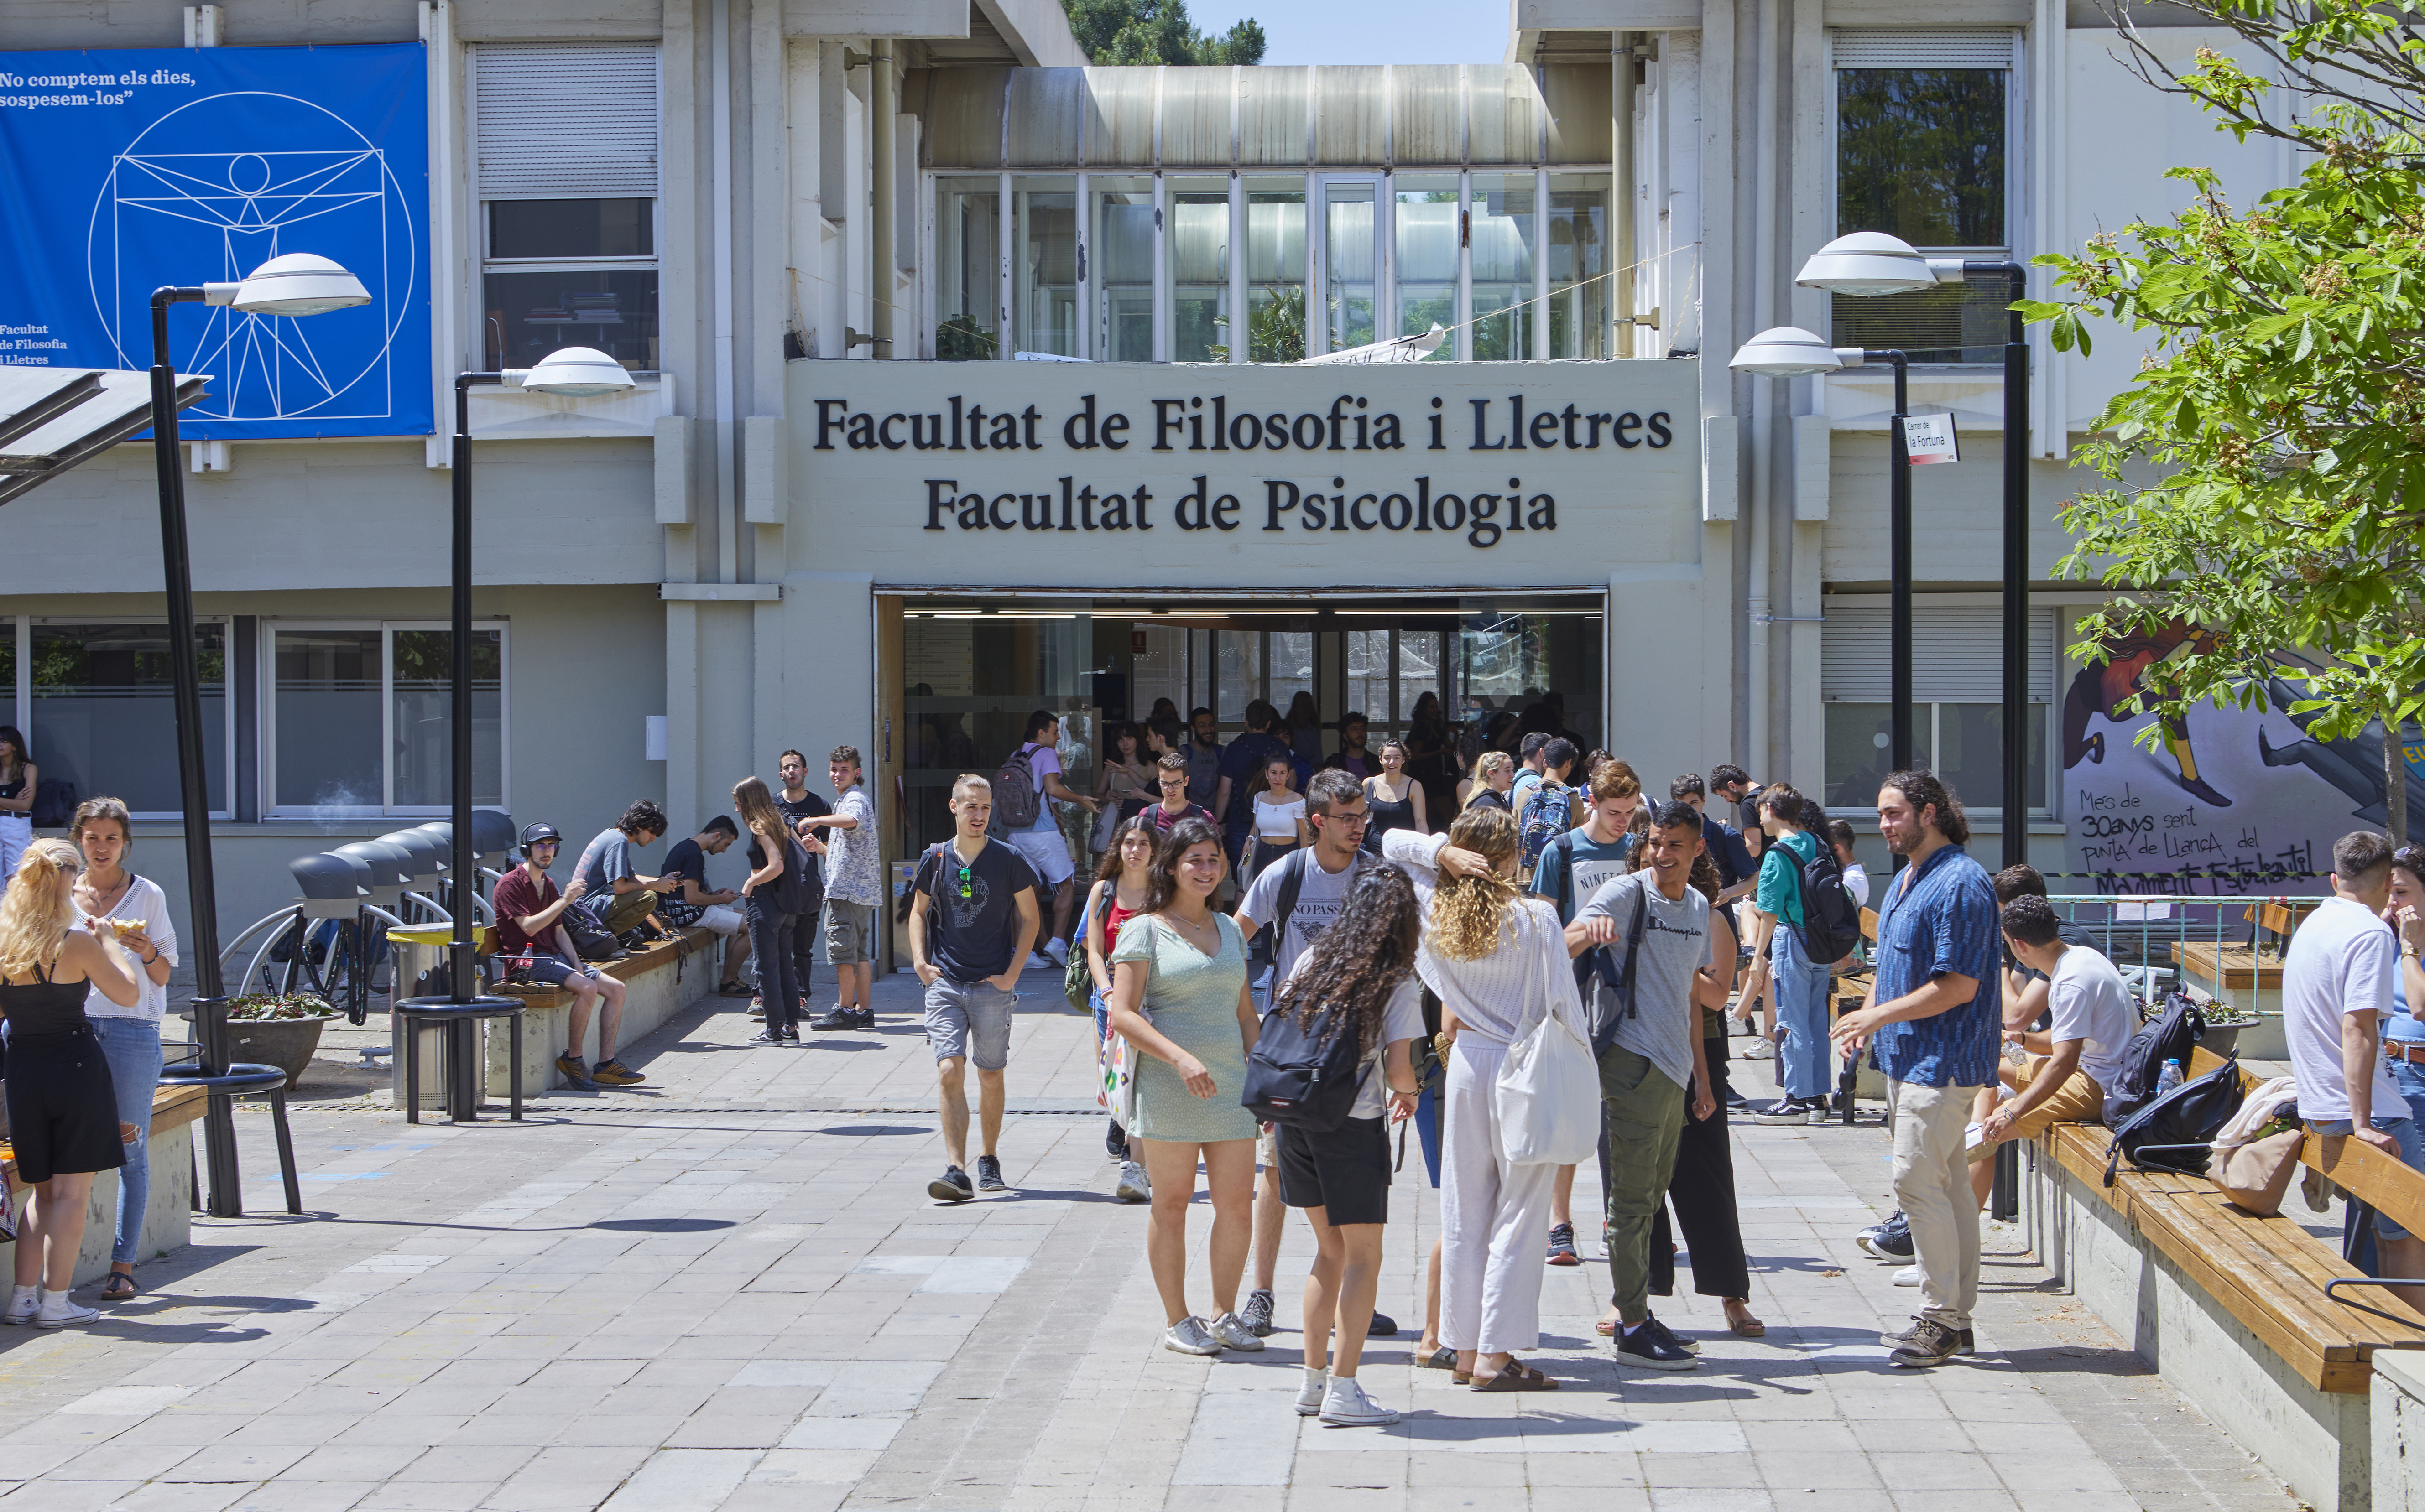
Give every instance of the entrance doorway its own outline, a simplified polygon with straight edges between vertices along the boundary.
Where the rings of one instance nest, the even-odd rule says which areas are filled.
[[[1104,753],[1165,703],[1182,724],[1205,708],[1224,743],[1245,730],[1248,706],[1259,701],[1299,723],[1277,732],[1317,763],[1336,759],[1349,716],[1361,715],[1373,759],[1386,738],[1406,741],[1431,813],[1446,823],[1458,776],[1485,748],[1515,749],[1532,729],[1566,734],[1584,751],[1606,743],[1603,594],[1587,591],[1501,592],[1421,597],[1301,599],[1283,604],[1245,597],[879,597],[886,693],[885,728],[900,732],[892,784],[901,820],[896,858],[949,836],[948,788],[960,772],[990,773],[1016,750],[1033,710],[1060,714],[1065,781],[1083,793],[1098,790]],[[1081,809],[1061,816],[1085,872],[1094,850]]]

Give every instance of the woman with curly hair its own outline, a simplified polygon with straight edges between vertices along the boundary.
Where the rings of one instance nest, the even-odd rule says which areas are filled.
[[[76,849],[61,839],[32,841],[0,901],[0,1013],[8,1027],[5,1090],[17,1176],[31,1191],[14,1249],[14,1288],[0,1323],[48,1328],[93,1322],[99,1311],[75,1304],[70,1294],[87,1218],[93,1173],[121,1167],[127,1129],[120,1124],[107,1062],[85,1011],[87,995],[95,989],[119,1008],[132,1008],[141,996],[137,977],[108,924],[85,917],[72,892],[82,865]]]
[[[1542,1011],[1558,1013],[1582,1038],[1589,1037],[1555,905],[1520,895],[1514,882],[1519,836],[1515,818],[1502,808],[1475,806],[1459,815],[1445,839],[1395,832],[1385,838],[1384,858],[1407,868],[1424,906],[1417,972],[1441,1002],[1440,1027],[1433,1042],[1449,1067],[1441,1117],[1444,1127],[1440,1339],[1455,1355],[1455,1380],[1486,1392],[1548,1391],[1559,1384],[1512,1353],[1538,1346],[1540,1290],[1555,1166],[1508,1162],[1500,1137],[1494,1090],[1506,1053]]]
[[[1295,1409],[1331,1425],[1389,1425],[1399,1415],[1366,1399],[1356,1378],[1377,1290],[1390,1174],[1385,1122],[1410,1118],[1418,1098],[1409,1045],[1423,1030],[1420,985],[1414,972],[1421,928],[1414,889],[1405,870],[1383,864],[1357,876],[1337,919],[1309,945],[1278,992],[1274,1011],[1309,1030],[1314,1014],[1328,1009],[1341,1032],[1354,1032],[1361,1050],[1358,1090],[1348,1119],[1337,1129],[1318,1132],[1282,1123],[1277,1132],[1279,1187],[1284,1203],[1306,1210],[1318,1244],[1304,1297],[1304,1378]]]

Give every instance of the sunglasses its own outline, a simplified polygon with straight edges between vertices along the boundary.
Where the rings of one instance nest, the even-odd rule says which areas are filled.
[[[958,895],[965,899],[973,897],[971,867],[962,865],[958,869]]]

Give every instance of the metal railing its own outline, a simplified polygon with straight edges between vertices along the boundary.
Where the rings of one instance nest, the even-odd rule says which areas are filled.
[[[2280,1017],[2278,987],[2253,986],[2242,1002],[2224,988],[2221,970],[2210,976],[2183,969],[2177,946],[2204,946],[2206,958],[2216,965],[2241,965],[2263,972],[2278,972],[2280,949],[2298,913],[2318,901],[2311,898],[2201,899],[2057,894],[2048,899],[2060,920],[2082,933],[2115,964],[2144,1004],[2151,1006],[2177,984],[2201,1000],[2221,999],[2258,1017]],[[2270,913],[2283,929],[2269,928],[2265,920]],[[2271,1006],[2258,1002],[2270,993]]]

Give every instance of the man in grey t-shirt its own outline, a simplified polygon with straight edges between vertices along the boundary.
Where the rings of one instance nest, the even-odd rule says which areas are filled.
[[[1714,1111],[1694,996],[1710,962],[1710,912],[1706,898],[1688,884],[1692,867],[1703,845],[1700,816],[1685,803],[1670,803],[1655,811],[1642,847],[1644,867],[1603,883],[1566,930],[1570,955],[1607,947],[1593,991],[1607,1140],[1604,1155],[1610,1259],[1618,1319],[1615,1351],[1619,1364],[1675,1372],[1694,1368],[1695,1358],[1648,1311],[1649,1245],[1653,1225],[1671,1180],[1688,1094],[1703,1119]],[[1610,979],[1621,980],[1638,919],[1642,934],[1630,1004],[1620,1001]]]

